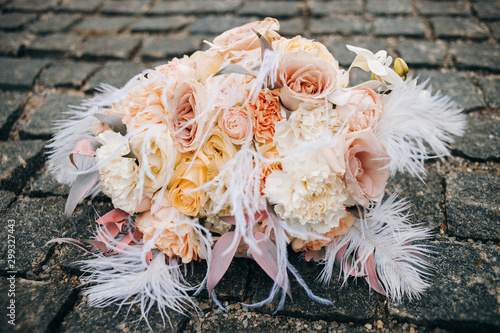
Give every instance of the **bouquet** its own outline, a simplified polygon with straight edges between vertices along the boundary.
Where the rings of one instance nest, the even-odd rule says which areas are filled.
[[[425,173],[424,161],[432,157],[448,155],[453,136],[462,135],[465,126],[464,115],[448,97],[433,93],[427,81],[422,83],[407,76],[408,68],[402,59],[393,60],[385,51],[372,52],[362,48],[346,45],[356,56],[350,67],[345,71],[323,44],[299,36],[289,39],[278,35],[279,22],[271,17],[224,32],[208,44],[209,48],[145,71],[133,78],[121,90],[104,84],[99,94],[71,110],[72,118],[58,122],[59,131],[50,142],[49,168],[59,181],[71,185],[65,211],[68,218],[82,198],[102,193],[111,199],[114,209],[98,219],[92,239],[84,241],[62,238],[52,241],[73,243],[92,255],[81,262],[89,305],[103,307],[113,304],[141,305],[144,319],[154,303],[167,318],[167,309],[183,313],[197,307],[190,295],[206,288],[217,305],[216,287],[235,256],[252,258],[274,281],[269,297],[252,306],[267,304],[280,294],[279,311],[290,292],[290,277],[295,278],[311,298],[326,305],[329,301],[315,295],[288,260],[288,252],[298,252],[324,266],[318,280],[329,284],[335,265],[339,265],[345,279],[351,276],[365,278],[371,288],[395,301],[420,295],[430,284],[428,248],[418,242],[431,236],[429,229],[420,224],[411,224],[408,219],[408,201],[397,199],[398,191],[383,200],[386,183],[396,172],[407,172],[418,177]],[[200,286],[189,286],[181,272],[183,264],[205,260],[208,272]],[[355,86],[349,84],[350,72],[361,69],[371,74],[371,79]]]

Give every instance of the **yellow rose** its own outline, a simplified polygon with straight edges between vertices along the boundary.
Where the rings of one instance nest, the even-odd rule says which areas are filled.
[[[198,157],[193,161],[193,154],[189,154],[184,156],[176,168],[168,186],[169,189],[167,197],[171,205],[176,208],[182,213],[189,216],[197,216],[207,199],[206,192],[203,190],[193,191],[205,183],[207,179],[207,167],[202,158]],[[197,155],[203,155],[201,152]]]
[[[207,180],[210,180],[214,178],[224,166],[224,164],[233,158],[236,153],[236,149],[228,135],[221,130],[218,126],[215,126],[214,130],[203,145],[201,150],[207,159],[207,165],[208,169],[207,176]],[[203,158],[203,155],[200,157]]]

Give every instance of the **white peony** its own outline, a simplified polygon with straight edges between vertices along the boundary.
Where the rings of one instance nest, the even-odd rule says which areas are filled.
[[[101,191],[109,197],[110,197],[115,208],[119,208],[131,214],[142,211],[147,210],[150,202],[149,198],[140,197],[140,188],[138,187],[139,175],[139,168],[134,158],[122,157],[130,152],[129,142],[125,143],[122,134],[108,130],[101,133],[97,138],[98,142],[102,144],[96,151],[95,157],[99,167],[99,178]]]

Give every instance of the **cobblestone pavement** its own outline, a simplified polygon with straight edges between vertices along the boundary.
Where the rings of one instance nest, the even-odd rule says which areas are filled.
[[[94,219],[94,207],[100,214],[110,207],[103,198],[80,205],[71,219],[64,222],[62,214],[67,188],[57,184],[46,171],[44,144],[52,135],[51,122],[64,116],[67,104],[78,105],[83,97],[90,97],[99,83],[106,82],[119,87],[141,70],[202,48],[204,38],[210,40],[223,30],[272,15],[281,21],[281,33],[287,37],[299,34],[325,43],[342,66],[348,66],[354,57],[345,47],[346,42],[374,50],[387,49],[391,55],[404,57],[414,73],[432,78],[435,87],[452,96],[465,110],[469,121],[466,135],[453,144],[453,157],[429,162],[425,183],[405,176],[395,177],[388,188],[388,193],[400,185],[413,203],[413,220],[435,226],[435,239],[430,241],[437,251],[432,261],[436,268],[434,284],[421,299],[394,304],[375,293],[370,294],[364,281],[352,282],[344,289],[336,282],[327,287],[312,282],[320,270],[313,264],[296,261],[296,266],[317,294],[332,300],[333,306],[316,305],[298,288],[294,288],[294,297],[278,315],[272,316],[274,305],[255,310],[245,308],[237,302],[254,302],[266,298],[270,281],[250,260],[238,260],[218,287],[220,300],[228,306],[228,314],[216,309],[205,294],[198,298],[203,315],[190,318],[172,314],[172,325],[177,332],[207,331],[346,332],[388,331],[423,332],[470,331],[484,332],[500,330],[500,167],[500,44],[500,1],[467,0],[457,1],[381,0],[306,1],[174,1],[142,0],[120,1],[84,0],[0,0],[0,212],[2,219],[0,250],[0,332],[125,332],[148,331],[144,323],[129,323],[139,315],[135,307],[125,320],[125,310],[115,316],[116,308],[97,309],[88,307],[77,285],[80,272],[72,262],[80,255],[75,249],[58,245],[44,246],[45,242],[55,237],[87,237],[87,225]],[[15,220],[16,260],[15,283],[11,283],[7,259],[8,220]],[[16,326],[7,324],[10,299],[15,299]],[[188,274],[190,282],[199,282],[203,265],[195,265],[196,275]],[[156,330],[161,331],[161,319],[157,313],[150,318]],[[9,297],[9,289],[14,286],[15,298]]]

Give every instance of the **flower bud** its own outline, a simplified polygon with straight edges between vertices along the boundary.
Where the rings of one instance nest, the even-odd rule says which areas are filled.
[[[400,76],[404,78],[406,78],[407,75],[409,71],[409,67],[408,66],[404,60],[400,58],[396,58],[394,62],[394,69],[396,73]]]

